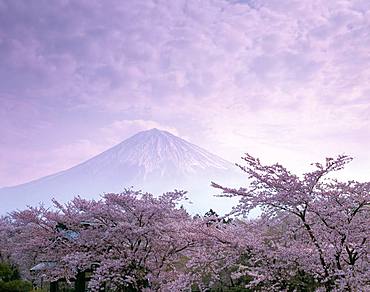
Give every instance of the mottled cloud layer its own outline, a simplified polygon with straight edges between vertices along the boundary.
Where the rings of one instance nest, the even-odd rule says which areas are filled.
[[[80,1],[0,1],[0,186],[18,183],[71,166],[109,147],[139,130],[155,127],[167,129],[233,161],[247,151],[270,160],[285,161],[293,167],[313,159],[344,152],[359,157],[355,168],[365,178],[369,177],[370,116],[370,2],[366,0],[340,1],[259,0],[241,1],[212,0]]]

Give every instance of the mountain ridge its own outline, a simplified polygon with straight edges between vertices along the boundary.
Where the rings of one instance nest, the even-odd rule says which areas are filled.
[[[155,193],[169,191],[175,188],[179,189],[192,190],[193,199],[199,200],[212,180],[220,179],[226,176],[232,176],[236,169],[233,164],[215,155],[200,147],[174,135],[166,131],[155,129],[140,132],[116,145],[89,159],[72,167],[50,175],[15,186],[0,188],[0,197],[9,199],[7,206],[0,206],[0,214],[3,209],[9,210],[24,206],[23,202],[29,204],[34,205],[40,202],[48,202],[53,197],[62,201],[66,201],[77,195],[94,198],[106,192],[119,192],[128,187],[132,187]],[[198,193],[197,197],[194,192]]]

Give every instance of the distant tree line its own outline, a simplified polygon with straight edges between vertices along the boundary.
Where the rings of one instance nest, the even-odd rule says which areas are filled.
[[[55,208],[51,209],[40,206],[14,212],[0,219],[0,256],[4,264],[0,264],[0,291],[7,285],[19,285],[20,289],[8,291],[28,291],[30,283],[22,281],[13,267],[17,266],[23,279],[30,281],[35,287],[47,283],[75,283],[75,290],[112,291],[370,291],[369,230],[370,214],[370,182],[343,182],[327,177],[333,172],[341,169],[352,159],[346,156],[326,159],[325,164],[316,163],[313,170],[301,176],[295,175],[279,164],[263,165],[257,158],[247,155],[243,158],[246,164],[240,167],[249,177],[249,185],[238,189],[232,189],[213,183],[213,187],[223,190],[221,196],[240,198],[239,202],[228,216],[218,216],[212,209],[203,216],[191,216],[179,205],[187,194],[183,191],[168,192],[156,198],[151,194],[129,189],[120,194],[106,194],[99,200],[88,200],[78,197],[64,205],[54,201]],[[248,219],[247,214],[257,207],[262,214],[257,218]]]

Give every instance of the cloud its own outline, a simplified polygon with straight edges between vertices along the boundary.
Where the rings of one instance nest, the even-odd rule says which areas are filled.
[[[268,100],[279,89],[290,91],[304,87],[326,88],[332,94],[345,86],[347,91],[360,81],[349,74],[362,75],[362,80],[369,75],[365,65],[369,60],[365,49],[370,40],[366,34],[369,24],[366,17],[367,7],[342,0],[334,5],[326,1],[288,1],[283,3],[275,1],[250,1],[240,4],[225,1],[207,0],[200,5],[198,1],[163,1],[127,2],[112,1],[110,5],[103,5],[97,1],[79,2],[79,3],[60,1],[55,5],[30,5],[26,2],[5,2],[2,14],[4,18],[2,56],[9,56],[3,69],[9,88],[4,88],[11,92],[16,81],[19,95],[66,101],[64,106],[75,106],[81,104],[115,110],[127,109],[128,104],[157,106],[176,102],[181,103],[183,99],[220,100],[219,91],[228,91],[249,103],[255,102],[254,92],[264,90]],[[5,74],[10,69],[19,74]]]
[[[51,151],[83,140],[102,147],[148,127],[158,127],[177,131],[192,141],[233,160],[247,149],[258,149],[259,145],[265,145],[262,155],[273,156],[284,152],[286,157],[331,151],[350,150],[365,158],[369,146],[370,76],[370,4],[364,0],[346,1],[300,0],[276,1],[258,0],[236,1],[217,0],[143,1],[54,1],[52,6],[47,0],[34,2],[24,1],[0,1],[0,79],[0,105],[6,104],[11,111],[0,109],[2,139],[7,141],[4,152],[15,154],[9,145],[22,145],[24,151],[32,153],[38,149],[37,142],[42,141],[42,149]],[[76,145],[76,157],[84,158],[83,150]]]

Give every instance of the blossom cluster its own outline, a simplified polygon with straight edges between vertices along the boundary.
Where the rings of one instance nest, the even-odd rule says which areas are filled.
[[[151,194],[129,189],[120,194],[105,194],[100,200],[89,200],[78,197],[64,205],[54,201],[54,208],[32,207],[22,211],[16,211],[0,219],[0,259],[17,265],[25,278],[31,279],[36,284],[42,280],[51,282],[63,279],[69,282],[75,281],[79,273],[89,271],[91,276],[87,287],[92,291],[107,289],[114,292],[129,289],[136,291],[204,291],[212,289],[237,287],[257,291],[365,291],[370,288],[369,228],[370,184],[352,181],[344,182],[327,178],[331,172],[342,169],[351,159],[346,156],[327,159],[324,164],[314,163],[315,169],[299,177],[278,164],[265,166],[257,159],[247,154],[244,158],[247,166],[239,166],[249,177],[249,186],[237,189],[227,188],[213,182],[213,187],[221,189],[224,197],[239,197],[239,202],[227,216],[220,217],[212,211],[203,216],[191,216],[179,205],[186,197],[186,192],[176,190],[156,197]],[[244,216],[256,208],[260,209],[260,216],[249,220]]]

